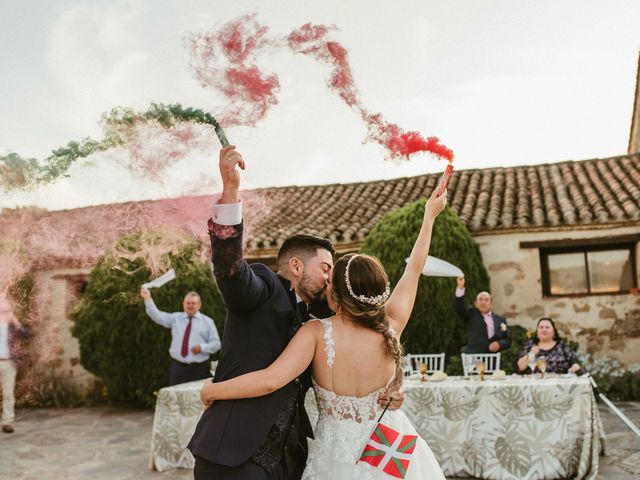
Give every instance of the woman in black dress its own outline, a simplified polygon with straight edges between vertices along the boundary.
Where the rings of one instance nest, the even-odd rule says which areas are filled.
[[[520,374],[532,373],[528,365],[533,362],[533,359],[544,357],[547,363],[546,372],[563,374],[566,373],[574,373],[580,369],[576,353],[560,338],[552,318],[544,317],[538,321],[536,332],[536,336],[526,344],[520,353],[517,363],[517,369]]]

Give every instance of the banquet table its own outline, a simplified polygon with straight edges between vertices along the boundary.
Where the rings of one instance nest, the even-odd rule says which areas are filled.
[[[559,376],[548,375],[545,379],[529,376],[512,376],[494,380],[490,375],[485,381],[461,377],[450,377],[442,382],[409,380],[404,383],[405,400],[402,407],[418,431],[430,446],[447,476],[489,479],[557,479],[561,478],[592,479],[597,476],[599,455],[604,446],[604,432],[589,378],[571,375]]]
[[[544,379],[515,376],[493,381],[490,377],[483,381],[461,377],[451,377],[439,382],[431,380],[421,382],[414,378],[407,378],[403,386],[405,400],[402,408],[434,452],[446,476],[512,480],[519,479],[553,479],[560,478],[595,479],[598,468],[598,457],[604,445],[604,434],[592,388],[587,378],[571,376],[548,376]],[[158,393],[153,426],[149,467],[161,471],[173,468],[193,468],[194,460],[186,446],[202,413],[199,392],[202,380],[160,389]],[[314,426],[318,415],[312,391],[306,397],[306,407]]]
[[[195,460],[186,447],[203,412],[203,408],[200,398],[200,389],[204,381],[199,380],[160,389],[157,396],[152,432],[149,465],[149,469],[161,472],[175,468],[193,468]],[[311,390],[307,394],[305,405],[312,425],[316,425],[318,415],[314,396]]]

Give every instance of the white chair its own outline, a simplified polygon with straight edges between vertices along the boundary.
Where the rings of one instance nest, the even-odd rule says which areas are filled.
[[[404,357],[408,360],[405,363],[405,373],[413,375],[420,373],[420,364],[427,364],[427,373],[431,374],[437,371],[444,371],[445,361],[445,353],[441,353],[439,354],[409,354]]]
[[[481,354],[468,354],[462,353],[461,356],[464,375],[466,376],[478,373],[476,369],[476,363],[483,362],[485,366],[485,373],[492,373],[495,371],[500,369],[501,352],[497,353]]]

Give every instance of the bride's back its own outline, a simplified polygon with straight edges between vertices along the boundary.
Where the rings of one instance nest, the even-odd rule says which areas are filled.
[[[312,363],[312,372],[314,380],[324,389],[334,391],[337,395],[363,397],[386,386],[394,374],[395,368],[394,360],[389,353],[383,335],[368,327],[361,325],[339,314],[326,320],[330,323],[331,328],[318,329],[317,347]],[[331,370],[327,364],[328,354],[332,349],[335,353],[333,360],[333,366]]]

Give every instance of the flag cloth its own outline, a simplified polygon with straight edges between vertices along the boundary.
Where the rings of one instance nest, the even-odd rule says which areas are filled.
[[[403,435],[379,422],[367,443],[359,460],[367,463],[393,477],[404,479],[408,469],[411,456],[415,448],[417,440],[417,435]]]

